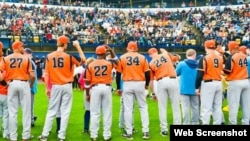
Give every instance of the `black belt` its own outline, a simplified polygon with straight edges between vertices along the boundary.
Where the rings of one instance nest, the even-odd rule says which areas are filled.
[[[93,84],[92,87],[100,85],[101,84]],[[110,86],[111,86],[111,84],[105,84],[103,85]]]
[[[176,77],[175,76],[171,76],[168,78],[172,79],[176,79]],[[161,78],[157,79],[158,82],[160,80],[166,77],[159,77]]]
[[[204,80],[204,82],[208,82],[217,81],[221,81],[219,80],[215,80],[209,79],[211,80]]]
[[[10,80],[10,82],[16,81],[20,81],[27,82],[29,80],[19,80],[13,79],[15,80]]]

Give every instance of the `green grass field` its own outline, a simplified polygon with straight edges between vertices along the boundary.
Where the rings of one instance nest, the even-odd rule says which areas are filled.
[[[66,141],[73,141],[90,140],[89,135],[82,133],[83,129],[83,116],[84,112],[83,101],[83,92],[79,90],[74,90],[73,101],[73,105],[71,114],[66,135]],[[45,87],[43,83],[38,85],[38,93],[35,97],[35,113],[38,118],[35,124],[35,127],[32,128],[32,135],[35,137],[31,140],[37,140],[37,138],[42,132],[43,127],[48,105],[48,100],[45,93]],[[148,103],[150,123],[150,141],[169,141],[169,137],[162,137],[160,134],[160,129],[159,124],[160,126],[158,115],[158,107],[156,102],[148,98]],[[118,124],[119,122],[120,97],[114,94],[113,97],[113,105],[112,140],[115,141],[126,140],[121,137],[121,135]],[[134,141],[141,141],[142,137],[141,124],[139,110],[136,104],[134,118],[136,131],[138,132],[133,135]],[[49,136],[48,141],[56,141],[57,137],[56,131],[56,122],[53,123],[52,131]],[[22,128],[21,119],[22,119],[21,114],[21,110],[19,110],[18,133],[18,137],[21,141],[21,132]],[[169,101],[168,108],[168,116],[167,114],[169,124],[173,123],[172,122],[172,112],[170,103]],[[100,125],[99,136],[98,140],[103,141],[102,130],[102,121]],[[227,118],[227,112],[226,115]]]

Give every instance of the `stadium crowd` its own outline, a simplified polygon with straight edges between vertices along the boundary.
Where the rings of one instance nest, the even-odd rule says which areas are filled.
[[[21,6],[3,4],[0,8],[2,17],[0,23],[1,37],[11,37],[13,42],[12,47],[14,53],[5,58],[2,53],[0,66],[1,72],[0,78],[2,86],[20,89],[25,89],[10,84],[32,86],[34,82],[28,79],[34,77],[35,67],[31,67],[31,61],[23,56],[25,43],[30,42],[41,43],[49,43],[57,45],[57,50],[47,55],[47,59],[35,57],[34,62],[37,68],[44,68],[44,77],[46,85],[46,92],[50,100],[45,122],[42,134],[37,138],[41,141],[47,141],[50,133],[53,119],[60,110],[61,114],[57,132],[59,141],[64,141],[66,137],[66,131],[72,104],[73,65],[85,67],[84,88],[86,92],[86,99],[90,104],[89,117],[92,123],[86,133],[90,133],[91,140],[97,140],[99,127],[100,108],[102,109],[105,120],[103,138],[108,141],[112,139],[111,131],[112,119],[112,82],[113,68],[117,71],[116,79],[117,93],[122,96],[121,103],[124,108],[125,129],[121,136],[132,141],[134,132],[133,109],[133,104],[136,99],[140,108],[143,137],[146,140],[150,138],[149,129],[149,118],[145,92],[150,88],[153,99],[158,101],[159,106],[160,134],[164,137],[168,135],[168,124],[166,114],[167,102],[170,97],[173,110],[173,124],[182,124],[182,118],[184,119],[183,124],[210,124],[210,117],[213,116],[213,124],[218,125],[223,123],[222,104],[222,90],[221,77],[229,81],[228,91],[229,111],[234,114],[229,115],[229,124],[237,125],[237,113],[240,103],[242,107],[242,124],[249,125],[250,114],[248,105],[250,98],[247,94],[249,93],[249,72],[246,48],[250,48],[250,12],[248,6],[235,9],[228,8],[220,9],[191,9],[187,11],[155,11],[131,10],[127,12],[120,10],[104,10],[96,8],[90,10],[54,8],[19,5]],[[192,49],[187,50],[185,60],[178,64],[182,57],[169,53],[165,48],[169,46],[186,44],[193,44],[191,40],[199,38],[185,23],[189,22],[203,34],[206,55],[200,59],[196,59],[196,51]],[[88,65],[82,65],[87,62],[81,47],[85,44],[93,44],[96,48],[95,54],[98,56]],[[9,111],[12,115],[17,113],[19,102],[24,109],[26,103],[29,110],[29,95],[25,94],[28,98],[12,104],[10,98],[7,99],[8,106],[15,105]],[[127,52],[118,58],[112,49],[104,43],[126,46]],[[5,134],[4,138],[13,140],[17,139],[15,120],[11,115],[13,122],[9,122],[10,128],[10,134]],[[23,141],[29,140],[33,137],[30,133],[29,113],[23,122],[26,126],[23,137]],[[70,55],[64,52],[71,41],[81,57]],[[194,105],[196,112],[195,119],[191,119],[188,107],[190,108],[189,97],[195,97]],[[152,59],[149,63],[143,54],[138,53],[138,46],[149,47],[148,54]],[[225,58],[218,49],[220,44],[229,54],[235,54]],[[6,89],[5,102],[7,94],[16,95],[13,89]],[[186,103],[186,109],[182,107],[182,112],[179,107],[181,101],[182,106]],[[19,71],[24,72],[23,77],[16,75]],[[241,93],[235,99],[231,96],[235,93]],[[244,85],[238,88],[239,80]],[[33,52],[28,49],[29,56]],[[157,86],[153,85],[154,81],[157,81]],[[20,61],[21,56],[21,61],[18,66],[16,62]],[[233,59],[237,59],[237,65]],[[112,57],[107,59],[108,54]],[[50,82],[51,88],[47,86]],[[241,45],[245,45],[243,50]],[[186,113],[181,116],[181,112]],[[26,63],[22,63],[23,59]]]

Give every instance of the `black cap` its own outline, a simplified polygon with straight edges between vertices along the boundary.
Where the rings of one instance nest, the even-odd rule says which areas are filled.
[[[32,50],[30,48],[26,48],[25,47],[24,52],[28,54],[32,54]]]

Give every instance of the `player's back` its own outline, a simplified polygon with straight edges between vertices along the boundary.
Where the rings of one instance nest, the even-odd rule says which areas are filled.
[[[45,70],[49,75],[50,80],[52,84],[63,84],[73,82],[74,64],[72,61],[73,58],[74,57],[64,52],[60,51],[55,51],[49,54],[48,54],[45,67]]]
[[[221,80],[221,73],[223,69],[223,57],[220,55],[216,53],[213,53],[206,55],[203,60],[203,67],[204,71],[203,80]]]
[[[144,56],[139,53],[135,52],[128,52],[124,54],[120,57],[120,60],[117,71],[119,71],[123,76],[123,80],[126,81],[144,81],[145,79],[144,71],[145,72],[149,70],[148,62]]]
[[[150,67],[152,71],[153,71],[156,78],[157,79],[164,77],[171,77],[176,76],[176,73],[173,62],[168,54],[164,53],[165,54],[159,54],[155,59],[154,57],[150,63]]]
[[[7,81],[12,80],[29,80],[29,73],[27,72],[31,71],[32,63],[31,65],[31,60],[27,57],[19,53],[14,53],[9,55],[4,58],[6,73],[6,79]]]
[[[244,54],[240,53],[236,53],[231,56],[232,57],[231,66],[232,67],[231,72],[227,77],[227,80],[240,80],[248,78],[247,60],[247,56]],[[229,65],[230,64],[226,65],[229,66]],[[226,63],[228,63],[227,61]]]
[[[91,85],[98,84],[111,84],[112,82],[112,74],[113,64],[111,62],[104,59],[96,59],[87,66],[87,72],[86,76],[88,80],[90,77],[91,83]]]

